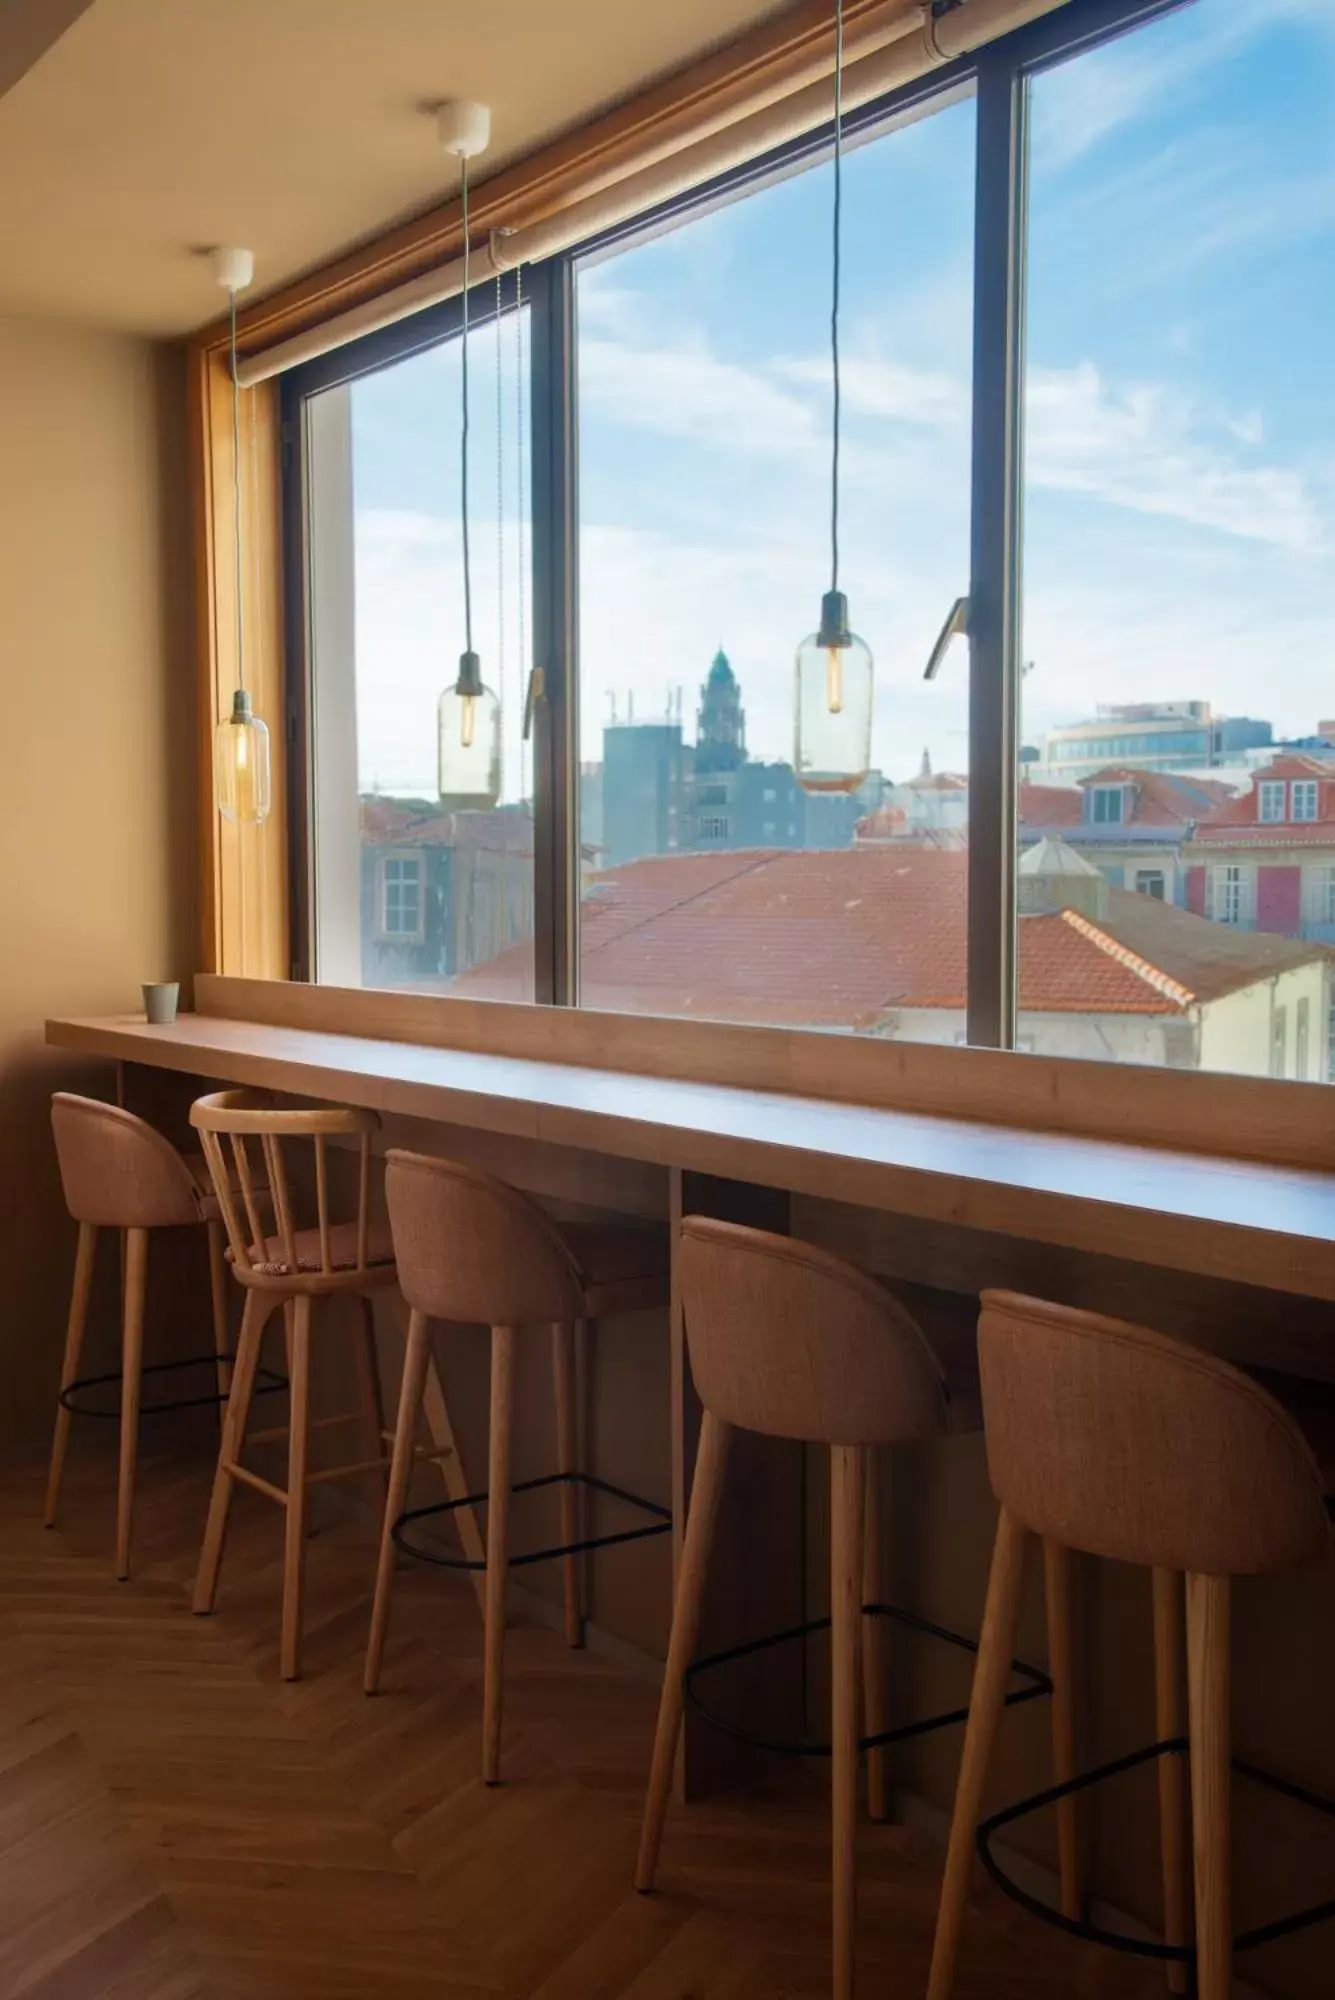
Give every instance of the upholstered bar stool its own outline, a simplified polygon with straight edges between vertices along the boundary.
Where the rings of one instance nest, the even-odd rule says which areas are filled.
[[[984,1292],[979,1339],[988,1464],[1001,1510],[945,1870],[929,1991],[931,2000],[951,1994],[975,1837],[992,1877],[1037,1915],[1052,1915],[1010,1883],[990,1847],[1001,1827],[1051,1802],[1058,1787],[978,1823],[1016,1625],[1025,1537],[1038,1533],[1090,1554],[1143,1566],[1153,1571],[1157,1744],[1073,1780],[1075,1790],[1150,1760],[1158,1763],[1166,1942],[1159,1947],[1084,1925],[1085,1936],[1165,1960],[1172,1991],[1187,1991],[1187,1968],[1194,1959],[1198,2000],[1229,2000],[1234,1949],[1267,1941],[1332,1911],[1306,1911],[1233,1940],[1230,1913],[1230,1795],[1232,1770],[1321,1812],[1335,1813],[1335,1805],[1229,1757],[1229,1614],[1232,1577],[1279,1572],[1330,1555],[1329,1481],[1298,1422],[1264,1386],[1218,1357],[1145,1328],[1010,1293]],[[1188,1761],[1193,1829],[1195,1944],[1192,1948],[1181,1768]],[[1188,1699],[1185,1737],[1176,1710],[1184,1576]]]
[[[678,1274],[691,1367],[703,1414],[636,1873],[638,1890],[654,1887],[687,1684],[706,1662],[694,1662],[703,1590],[722,1495],[729,1441],[736,1428],[830,1447],[832,1688],[831,1773],[833,1831],[833,1993],[840,2000],[853,1994],[856,1791],[860,1751],[868,1751],[874,1780],[883,1744],[905,1733],[882,1730],[879,1653],[867,1643],[881,1615],[906,1616],[874,1601],[867,1498],[877,1448],[978,1428],[976,1388],[966,1365],[952,1383],[916,1321],[882,1286],[844,1261],[804,1242],[717,1220],[692,1217],[682,1223]],[[859,1633],[867,1660],[869,1741],[859,1740]],[[1046,1677],[1024,1668],[1030,1684],[1019,1700],[1050,1691]],[[914,1734],[959,1718],[957,1714],[910,1726]],[[927,1627],[938,1636],[969,1647],[959,1636]]]
[[[149,1239],[153,1230],[203,1227],[207,1233],[210,1258],[213,1350],[219,1401],[228,1393],[229,1365],[221,1214],[204,1158],[185,1156],[147,1122],[114,1105],[62,1091],[52,1098],[52,1124],[64,1196],[79,1233],[45,1506],[45,1525],[54,1526],[72,1418],[80,1391],[120,1380],[120,1441],[116,1541],[117,1575],[123,1580],[129,1575],[142,1375],[196,1366],[199,1358],[143,1366],[143,1333]],[[78,1381],[98,1235],[107,1228],[120,1231],[124,1242],[122,1364],[119,1374]],[[189,1398],[188,1403],[213,1401],[213,1397]],[[155,1409],[185,1407],[171,1402]]]
[[[197,1099],[189,1115],[201,1139],[228,1236],[227,1261],[246,1294],[244,1313],[193,1601],[195,1613],[209,1613],[214,1604],[229,1512],[236,1484],[242,1482],[286,1509],[285,1552],[280,1661],[284,1679],[299,1679],[308,1492],[313,1484],[384,1470],[385,1456],[371,1301],[375,1293],[397,1283],[388,1225],[370,1210],[370,1141],[380,1121],[370,1111],[339,1108],[277,1108],[264,1093],[230,1090]],[[309,1409],[311,1341],[315,1304],[343,1294],[362,1301],[360,1337],[354,1350],[361,1387],[360,1408],[311,1423]],[[252,1444],[287,1438],[288,1484],[281,1488],[241,1462],[265,1324],[280,1306],[284,1310],[289,1353],[290,1407],[288,1426],[251,1436]],[[349,1424],[365,1425],[373,1437],[374,1454],[367,1458],[311,1471],[308,1464],[310,1431]],[[357,1198],[352,1218],[335,1220],[330,1199],[330,1141],[354,1140],[357,1158]],[[298,1225],[295,1188],[284,1149],[288,1141],[310,1146],[313,1223]],[[257,1145],[272,1194],[276,1232],[272,1234],[256,1194],[259,1166],[247,1148]]]
[[[552,1558],[563,1562],[566,1637],[573,1646],[582,1642],[578,1555],[584,1552],[670,1530],[668,1511],[580,1470],[576,1461],[574,1342],[578,1324],[667,1303],[668,1259],[664,1232],[652,1226],[559,1223],[531,1198],[492,1175],[458,1162],[392,1149],[387,1155],[386,1193],[401,1288],[411,1313],[365,1672],[367,1694],[378,1690],[388,1622],[396,1547],[425,1555],[403,1537],[407,1524],[436,1513],[459,1512],[464,1556],[430,1558],[484,1574],[484,1699],[482,1769],[486,1784],[499,1782],[505,1597],[509,1567]],[[430,1321],[487,1325],[491,1330],[489,1470],[486,1490],[405,1514],[415,1426],[431,1357]],[[551,1329],[558,1472],[511,1485],[512,1394],[517,1332],[542,1325]],[[563,1543],[535,1554],[512,1556],[509,1538],[510,1494],[555,1485],[561,1488]],[[651,1516],[648,1525],[601,1537],[580,1535],[579,1489],[602,1492]],[[471,1510],[486,1503],[486,1553],[481,1548]]]

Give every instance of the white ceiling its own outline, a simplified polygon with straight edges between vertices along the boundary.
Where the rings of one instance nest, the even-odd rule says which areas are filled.
[[[494,169],[775,12],[783,0],[497,0],[91,0],[5,0],[0,27],[0,311],[84,321],[159,336],[181,334],[216,317],[220,299],[200,247],[239,242],[255,252],[258,295],[441,198],[453,181],[422,106],[453,96],[482,99],[493,107],[493,143],[483,171]]]

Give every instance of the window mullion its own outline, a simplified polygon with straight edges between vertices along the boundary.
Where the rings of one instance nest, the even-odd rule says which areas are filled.
[[[1019,604],[1026,147],[1024,78],[1001,47],[983,51],[978,70],[974,288],[973,427],[970,615],[970,811],[968,903],[968,1040],[974,1044],[1007,1048],[1015,1046],[1016,1008],[1015,948],[1016,782],[1019,745]]]
[[[576,475],[574,277],[569,259],[557,258],[533,270],[530,281],[532,322],[531,404],[532,408],[533,666],[543,672],[543,696],[534,711],[535,999],[551,1004],[576,1004],[578,963],[576,930],[579,886],[576,543]]]

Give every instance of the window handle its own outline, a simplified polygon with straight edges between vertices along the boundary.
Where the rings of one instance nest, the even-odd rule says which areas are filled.
[[[956,636],[967,636],[969,628],[969,614],[970,602],[968,596],[964,595],[955,599],[933,646],[922,678],[928,681],[935,679],[951,642]]]
[[[545,669],[540,666],[534,666],[531,670],[526,691],[522,735],[525,742],[531,740],[536,704],[546,698],[545,679]]]

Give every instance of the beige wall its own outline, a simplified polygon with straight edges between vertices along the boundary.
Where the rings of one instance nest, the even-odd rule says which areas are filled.
[[[71,1242],[52,1159],[46,1104],[52,1087],[94,1080],[42,1047],[42,1024],[48,1012],[109,1011],[134,1005],[139,980],[188,972],[195,958],[194,730],[184,452],[184,371],[180,355],[130,338],[0,317],[0,903],[0,1263],[5,1275],[0,1331],[0,1452],[45,1431],[59,1355]]]

